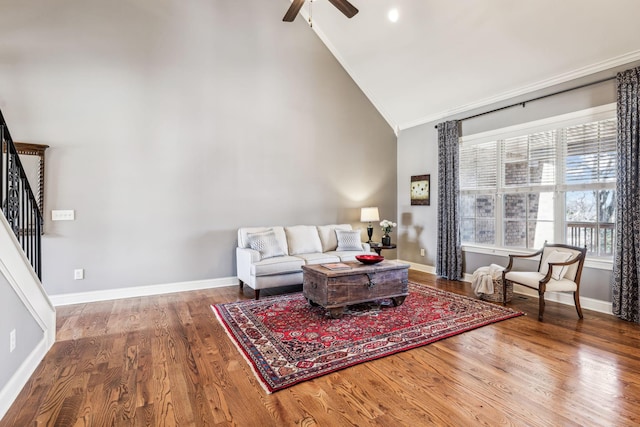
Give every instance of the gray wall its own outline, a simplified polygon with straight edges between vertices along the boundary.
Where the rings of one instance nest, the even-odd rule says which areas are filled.
[[[400,131],[398,138],[398,214],[401,219],[402,227],[399,231],[398,258],[414,262],[434,266],[436,261],[437,225],[438,146],[436,124],[446,120],[458,119],[518,102],[527,100],[615,75],[619,71],[637,66],[637,62],[533,93],[429,123]],[[462,135],[468,135],[541,119],[610,103],[616,102],[616,91],[615,80],[564,93],[526,104],[526,108],[516,107],[462,122]],[[604,301],[611,301],[611,271],[587,268],[583,274],[580,295]],[[409,185],[411,175],[431,174],[431,185],[432,189],[430,206],[410,206]],[[466,252],[464,256],[464,272],[471,274],[476,268],[494,263],[505,266],[509,258]],[[426,248],[426,257],[420,256],[420,248]]]
[[[20,299],[2,273],[0,273],[0,360],[2,363],[2,369],[0,369],[0,391],[7,385],[7,383],[16,371],[39,343],[44,339],[44,332]],[[9,337],[12,329],[16,329],[16,349],[12,352],[9,351]]]
[[[46,233],[43,244],[43,283],[50,295],[235,276],[236,231],[239,226],[350,223],[359,226],[359,207],[376,204],[384,217],[396,217],[396,138],[392,130],[302,18],[291,24],[280,21],[290,2],[283,0],[188,0],[124,0],[117,5],[101,0],[71,0],[63,2],[32,1],[4,3],[0,23],[0,105],[15,140],[48,144],[46,182]],[[75,209],[76,221],[50,222],[51,209]],[[85,280],[73,281],[73,269],[85,268]]]

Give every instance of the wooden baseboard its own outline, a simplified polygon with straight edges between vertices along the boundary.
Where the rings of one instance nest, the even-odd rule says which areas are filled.
[[[73,304],[94,302],[117,299],[143,296],[156,295],[179,292],[238,285],[238,281],[237,277],[224,277],[226,278],[211,279],[195,281],[182,282],[144,286],[75,293],[51,295],[50,299],[55,306],[60,306]]]
[[[606,314],[613,314],[612,309],[612,302],[581,296],[580,300],[582,308]],[[574,306],[573,296],[571,293],[555,292],[547,292],[545,295],[545,300],[556,302],[567,305]],[[514,285],[514,293],[525,295],[535,298],[539,298],[536,291],[519,285]],[[410,264],[411,268],[420,271],[435,274],[435,267],[426,265],[418,264],[407,261],[400,261]],[[465,273],[463,279],[463,281],[471,283],[473,275]]]
[[[34,348],[29,355],[11,377],[4,387],[0,391],[0,421],[14,401],[43,359],[51,346],[48,342],[46,334],[42,339]]]

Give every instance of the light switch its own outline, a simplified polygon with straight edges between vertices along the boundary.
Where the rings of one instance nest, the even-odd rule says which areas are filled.
[[[51,212],[53,221],[68,220],[75,220],[75,214],[74,210],[52,210]]]

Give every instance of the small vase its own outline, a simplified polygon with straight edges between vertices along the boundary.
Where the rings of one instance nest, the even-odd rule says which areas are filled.
[[[383,246],[387,246],[391,245],[391,238],[388,234],[384,234],[382,237],[382,244]]]

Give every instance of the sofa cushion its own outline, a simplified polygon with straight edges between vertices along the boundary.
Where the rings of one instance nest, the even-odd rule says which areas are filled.
[[[336,233],[335,231],[339,229],[342,230],[351,230],[352,228],[350,224],[331,224],[333,225],[318,226],[317,228],[319,236],[322,246],[322,252],[324,252],[336,250],[338,243]]]
[[[339,262],[340,258],[336,255],[324,253],[311,253],[307,254],[302,254],[296,255],[303,259],[307,265],[315,264],[332,263]]]
[[[336,229],[335,231],[338,243],[336,250],[339,251],[351,251],[349,250],[361,251],[363,248],[361,240],[361,230],[344,230]]]
[[[340,258],[340,261],[344,262],[349,261],[356,261],[356,256],[359,255],[371,255],[371,253],[366,251],[367,250],[364,250],[360,251],[332,251],[325,253],[328,255],[336,256]]]
[[[292,256],[284,255],[286,256],[264,259],[251,265],[251,275],[258,277],[263,276],[276,275],[300,272],[305,262],[301,258]]]
[[[270,230],[252,233],[247,233],[250,248],[259,252],[262,259],[284,256],[285,254],[284,250],[280,247],[279,243],[273,230],[269,229]]]
[[[293,255],[311,253],[318,253],[322,252],[322,247],[316,226],[306,226],[303,225],[299,226],[285,227],[285,233],[287,238],[287,242],[289,250],[289,255]]]

